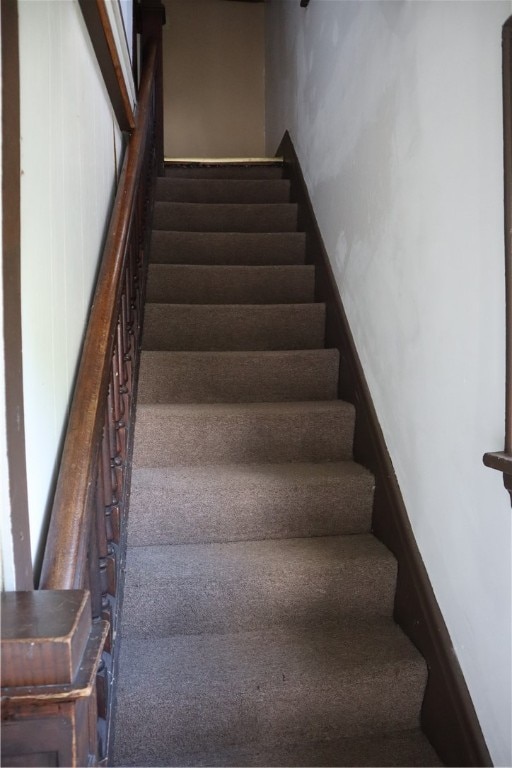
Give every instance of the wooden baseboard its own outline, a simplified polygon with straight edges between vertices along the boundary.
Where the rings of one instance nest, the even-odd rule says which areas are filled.
[[[307,261],[316,267],[316,300],[326,302],[326,344],[340,350],[340,377],[339,396],[356,406],[356,427],[354,445],[354,458],[374,472],[376,484],[373,514],[373,532],[396,556],[398,563],[398,576],[395,603],[395,619],[422,653],[428,665],[429,674],[422,710],[422,728],[445,764],[451,766],[492,766],[492,762],[463,676],[412,531],[404,503],[355,345],[294,147],[290,137],[286,132],[276,154],[284,158],[285,174],[291,181],[292,201],[299,203],[299,229],[306,231]]]

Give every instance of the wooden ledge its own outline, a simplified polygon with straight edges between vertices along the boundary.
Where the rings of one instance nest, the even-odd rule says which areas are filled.
[[[503,473],[503,482],[506,489],[509,493],[512,501],[512,454],[503,451],[501,452],[489,452],[484,454],[483,459],[484,465],[488,467],[499,471]]]
[[[85,648],[74,680],[67,684],[54,684],[23,686],[2,686],[1,692],[2,710],[2,719],[8,719],[12,708],[18,709],[21,704],[56,704],[89,698],[95,689],[97,672],[103,648],[109,629],[109,623],[105,621],[101,621],[92,624]]]
[[[34,686],[72,683],[75,678],[89,638],[91,623],[90,593],[83,590],[65,590],[46,591],[3,592],[1,598],[2,616],[1,648],[2,686]]]
[[[28,592],[7,592],[1,594],[2,616],[1,661],[2,671],[2,702],[21,699],[30,701],[69,700],[89,696],[94,686],[98,664],[109,627],[108,621],[92,623],[90,593],[85,590],[41,590]]]
[[[208,158],[186,157],[175,158],[165,157],[163,163],[167,166],[175,165],[210,166],[233,165],[282,165],[283,157],[250,157],[228,158]]]
[[[483,458],[483,462],[485,466],[492,468],[512,476],[512,454],[504,452],[489,452],[484,454]]]

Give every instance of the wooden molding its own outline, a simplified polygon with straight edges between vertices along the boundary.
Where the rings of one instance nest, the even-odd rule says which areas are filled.
[[[21,296],[21,276],[20,161],[20,101],[18,23],[18,9],[16,0],[8,0],[1,4],[2,108],[2,230],[3,315],[5,362],[5,399],[6,433],[12,539],[16,589],[29,590],[33,588],[33,577],[28,506],[24,419]]]
[[[284,157],[285,173],[291,180],[292,201],[299,203],[299,228],[306,231],[307,262],[315,264],[317,277],[317,300],[326,302],[326,346],[336,346],[340,352],[340,377],[339,396],[356,406],[356,427],[354,443],[354,459],[374,472],[376,482],[373,516],[373,531],[394,554],[398,562],[398,575],[394,614],[397,621],[425,657],[429,670],[429,675],[422,710],[422,727],[444,763],[450,766],[493,766],[473,705],[413,534],[397,480],[359,358],[302,173],[290,136],[286,133],[276,153]]]
[[[484,464],[489,467],[503,472],[504,485],[512,498],[512,15],[504,24],[502,30],[502,83],[503,105],[503,152],[504,174],[504,233],[505,255],[505,296],[506,306],[505,313],[506,331],[505,394],[505,439],[504,452],[486,453],[483,458]]]
[[[164,157],[164,164],[170,166],[174,165],[207,166],[219,166],[223,165],[234,166],[238,165],[242,166],[247,165],[280,165],[282,162],[282,158],[274,157],[256,157],[226,158],[208,158],[186,157],[177,158],[169,157]]]

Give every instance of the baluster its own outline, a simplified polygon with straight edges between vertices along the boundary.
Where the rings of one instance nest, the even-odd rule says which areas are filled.
[[[98,709],[98,717],[104,719],[107,717],[108,705],[108,682],[107,667],[104,658],[101,658],[96,677]]]
[[[93,513],[90,517],[91,523],[88,537],[87,572],[87,586],[91,595],[91,610],[93,620],[97,620],[101,617],[102,611],[102,593],[101,576],[99,566],[99,554],[97,530],[95,516]],[[93,496],[93,504],[96,505],[97,498],[100,494],[96,476],[96,483],[95,492]]]
[[[130,396],[130,402],[133,389],[134,351],[132,348],[132,337],[129,332],[130,322],[130,307],[128,287],[128,279],[126,279],[126,286],[121,298],[121,330],[123,357],[123,367],[125,375],[125,387]]]
[[[121,408],[119,421],[117,426],[118,430],[124,429],[123,441],[126,445],[126,433],[127,421],[129,417],[131,399],[126,359],[126,340],[123,330],[123,323],[124,305],[126,297],[123,293],[121,311],[117,327],[117,364],[119,375],[118,383],[121,400],[120,404]],[[123,455],[126,459],[126,448]]]
[[[113,498],[116,500],[112,503],[118,503],[122,497],[123,485],[123,459],[121,454],[116,425],[117,418],[116,417],[117,410],[115,406],[116,395],[118,397],[117,377],[115,375],[113,368],[111,371],[111,378],[108,396],[108,427],[110,450],[110,460],[112,483]],[[114,366],[116,357],[114,352]]]
[[[97,547],[100,581],[102,599],[108,591],[108,575],[107,571],[108,567],[109,545],[106,524],[105,505],[102,490],[98,484],[96,496],[96,519]]]
[[[110,486],[105,490],[104,454],[107,452],[105,440],[103,440],[102,449],[102,459],[99,464],[98,488],[101,489],[101,503],[103,504],[105,512],[105,526],[107,541],[119,545],[120,539],[120,521],[119,506],[111,504],[112,498],[112,492]],[[110,474],[108,472],[107,478]]]

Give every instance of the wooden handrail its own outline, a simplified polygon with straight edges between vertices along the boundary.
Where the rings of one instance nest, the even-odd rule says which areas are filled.
[[[135,129],[127,148],[103,255],[69,418],[41,574],[40,587],[46,589],[79,589],[88,584],[87,563],[89,539],[93,515],[96,475],[105,416],[105,405],[109,383],[111,361],[118,322],[120,300],[137,190],[140,183],[153,99],[153,87],[156,64],[156,49],[154,45],[150,51],[142,77]]]
[[[155,22],[143,48],[143,67],[133,131],[124,158],[89,317],[66,432],[38,590],[2,595],[5,622],[2,626],[1,658],[12,672],[2,684],[2,763],[8,764],[41,765],[41,755],[51,754],[55,764],[74,766],[105,765],[108,758],[117,659],[116,642],[122,586],[134,409],[153,191],[157,168],[164,165],[159,156],[157,137],[161,137],[159,97],[162,76],[161,29]],[[86,6],[105,10],[105,0],[83,0]],[[119,62],[110,50],[110,66],[119,70]]]
[[[118,53],[104,0],[78,0],[107,90],[118,124],[122,131],[131,133],[135,127],[135,120]]]
[[[506,326],[505,407],[505,440],[504,451],[485,453],[483,459],[485,465],[503,472],[505,486],[512,496],[512,15],[504,25],[502,31],[502,63],[503,109],[504,160],[504,199],[505,259]]]

